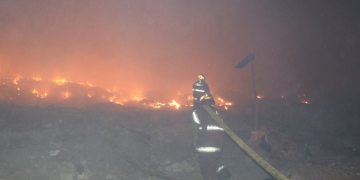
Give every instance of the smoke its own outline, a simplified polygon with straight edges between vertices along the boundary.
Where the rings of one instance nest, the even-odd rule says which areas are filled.
[[[253,97],[252,82],[250,67],[235,69],[235,65],[254,50],[256,56],[255,65],[259,93],[265,95],[280,95],[284,93],[299,93],[316,89],[321,77],[316,75],[317,68],[307,68],[308,64],[322,58],[330,50],[324,49],[324,33],[320,14],[314,14],[315,10],[305,8],[310,4],[282,2],[244,2],[232,0],[226,1],[177,1],[155,0],[110,1],[40,0],[29,1],[13,0],[2,0],[0,4],[0,72],[2,76],[14,76],[19,74],[25,77],[39,77],[50,80],[58,78],[62,78],[76,82],[88,82],[109,89],[117,88],[130,94],[139,91],[161,97],[170,97],[179,93],[191,95],[191,86],[199,73],[204,73],[212,91],[219,94],[236,94],[245,97]],[[318,79],[308,80],[315,74]],[[315,63],[313,67],[319,67],[320,63]]]

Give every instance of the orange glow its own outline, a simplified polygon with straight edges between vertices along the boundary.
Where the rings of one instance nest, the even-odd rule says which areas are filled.
[[[264,98],[264,96],[257,96],[258,99],[260,99]]]
[[[180,106],[178,103],[177,104],[175,100],[173,100],[172,103],[169,103],[170,106],[176,106],[176,108],[177,110]]]
[[[116,96],[111,96],[113,97],[109,97],[109,102],[113,102],[114,100],[115,98],[116,100]]]
[[[138,101],[143,100],[137,97],[134,97],[130,99]]]
[[[40,98],[45,98],[47,95],[47,93],[44,93],[44,95],[40,95]]]
[[[308,104],[308,101],[302,101],[303,104]]]
[[[19,75],[14,79],[13,83],[17,85],[19,80],[24,77],[21,76]]]
[[[34,95],[35,93],[38,98],[39,96],[39,92],[38,91],[34,89],[32,92]]]
[[[218,102],[219,106],[224,106],[227,105],[225,106],[230,106],[233,104],[230,102],[225,102],[225,100],[224,99],[219,97],[218,100],[220,101],[219,104]],[[228,107],[226,107],[226,108],[227,108]]]
[[[66,92],[65,94],[65,98],[69,98],[70,95],[69,92]]]
[[[64,84],[62,83],[68,82],[64,79],[57,79],[53,81],[59,85]]]
[[[222,103],[223,105],[224,101],[222,98],[218,98],[218,99],[220,102],[221,105]]]
[[[157,102],[155,103],[154,103],[148,105],[154,108],[158,109],[166,105],[165,103]]]
[[[156,109],[165,108],[177,109],[181,109],[181,106],[189,108],[193,106],[191,102],[193,99],[192,95],[189,96],[178,91],[177,95],[181,96],[175,101],[174,99],[167,103],[161,102],[154,100],[145,98],[141,91],[135,91],[129,96],[124,96],[124,93],[121,91],[118,92],[118,88],[104,89],[98,86],[96,91],[95,91],[89,87],[97,87],[89,82],[84,83],[74,82],[59,78],[60,79],[55,79],[50,82],[56,85],[61,85],[65,83],[69,83],[67,85],[78,84],[86,87],[82,91],[77,92],[84,92],[83,96],[90,98],[95,97],[101,97],[101,100],[96,98],[93,100],[98,100],[101,102],[110,102],[116,104],[120,104],[125,103],[125,105],[134,106],[140,105],[144,107],[148,107]],[[42,89],[40,85],[38,88],[39,83],[36,83],[36,88],[31,88],[34,90],[29,90],[31,93],[36,94],[36,98],[45,98],[49,97],[47,91],[50,91],[51,93],[49,101],[43,101],[43,103],[49,103],[50,100],[54,101],[59,100],[63,100],[69,98],[72,94],[74,97],[73,90],[68,90],[62,91],[58,94],[56,94],[57,90],[53,91],[50,85],[51,89]],[[20,96],[29,88],[27,83],[31,83],[31,81],[38,81],[48,83],[49,81],[40,79],[39,77],[25,78],[30,81],[21,81],[22,76],[19,75],[14,78],[0,78],[4,82],[0,82],[6,85],[13,86],[13,88],[17,89],[18,93],[17,95]],[[217,106],[224,106],[224,109],[228,109],[233,103],[227,101],[220,97],[217,97]],[[60,99],[56,99],[56,97],[60,97]],[[12,99],[10,96],[8,99]]]
[[[90,87],[94,87],[92,86],[94,85],[88,82],[85,84]]]

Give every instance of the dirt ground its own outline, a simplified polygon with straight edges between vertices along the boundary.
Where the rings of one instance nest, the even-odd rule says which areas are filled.
[[[197,178],[199,171],[194,152],[192,130],[192,122],[189,110],[145,110],[106,103],[93,105],[81,109],[61,107],[20,106],[2,103],[0,107],[0,180],[125,180],[129,179],[138,180],[152,180],[161,179],[142,172],[124,158],[121,154],[127,156],[129,160],[136,163],[142,168],[152,172],[157,172],[170,177],[181,180],[193,180]],[[360,179],[360,154],[356,148],[358,148],[357,131],[350,126],[357,126],[356,116],[345,116],[348,121],[354,118],[354,124],[337,123],[337,119],[342,117],[335,112],[308,105],[269,102],[260,103],[261,110],[260,115],[261,122],[260,131],[266,135],[272,149],[269,153],[260,147],[260,140],[252,142],[250,138],[253,125],[253,115],[246,111],[222,112],[225,123],[267,161],[291,180],[323,179]],[[228,139],[225,144],[222,161],[229,169],[232,174],[232,180],[262,180],[271,177],[248,157],[232,140]],[[235,109],[240,107],[231,107]]]

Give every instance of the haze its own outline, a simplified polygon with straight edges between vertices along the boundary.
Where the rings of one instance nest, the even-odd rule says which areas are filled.
[[[46,79],[63,78],[69,80],[83,82],[88,81],[96,85],[107,88],[116,87],[121,90],[130,92],[134,91],[165,92],[168,96],[179,93],[190,94],[192,84],[199,73],[204,73],[212,91],[219,94],[231,93],[253,98],[251,70],[249,66],[238,70],[234,66],[251,52],[255,52],[255,69],[259,94],[267,96],[280,96],[284,94],[319,94],[334,91],[339,95],[359,96],[358,72],[360,17],[356,9],[360,3],[333,1],[240,1],[236,0],[220,1],[199,0],[195,1],[137,0],[122,1],[110,0],[106,1],[36,0],[31,1],[11,0],[1,0],[0,5],[0,71],[2,76],[14,76],[18,74],[28,77],[39,77]]]

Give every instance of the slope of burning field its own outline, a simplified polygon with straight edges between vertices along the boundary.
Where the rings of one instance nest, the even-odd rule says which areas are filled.
[[[60,106],[65,107],[81,107],[97,103],[102,103],[107,102],[126,106],[139,107],[147,109],[188,109],[192,104],[192,96],[189,94],[184,94],[179,92],[171,99],[166,100],[163,102],[156,100],[157,96],[153,93],[147,92],[136,91],[132,93],[126,93],[124,89],[113,87],[115,88],[109,89],[99,87],[88,82],[84,83],[82,82],[74,82],[63,79],[56,79],[51,81],[47,80],[43,80],[40,78],[25,78],[19,75],[14,78],[0,78],[0,101],[22,105]],[[233,104],[220,97],[216,96],[218,102],[218,107],[222,106],[222,109],[226,109]]]

